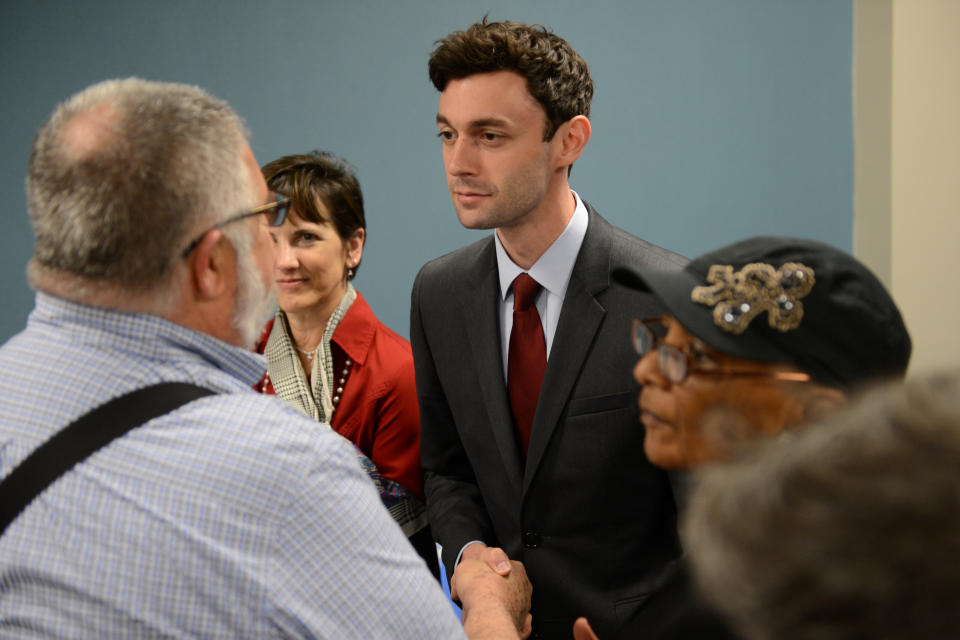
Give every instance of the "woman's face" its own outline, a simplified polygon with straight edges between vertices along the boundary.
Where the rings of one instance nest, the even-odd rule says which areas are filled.
[[[786,385],[803,383],[781,381],[770,377],[741,375],[748,372],[763,374],[789,370],[784,365],[743,359],[722,353],[706,345],[687,331],[673,317],[667,316],[663,319],[668,331],[661,342],[674,346],[687,356],[689,371],[687,377],[678,384],[669,380],[659,368],[657,350],[653,349],[639,360],[634,370],[634,378],[644,386],[639,397],[640,419],[645,428],[644,450],[651,463],[664,469],[686,469],[723,457],[731,443],[766,433],[776,433],[802,418],[803,409]]]
[[[324,323],[339,303],[346,289],[346,271],[358,264],[362,255],[364,236],[363,228],[346,241],[340,237],[335,227],[329,223],[315,223],[304,220],[295,209],[291,209],[283,226],[269,229],[274,245],[274,272],[277,289],[277,301],[280,308],[289,315],[314,314]],[[323,204],[319,203],[318,207],[325,218],[331,217]]]

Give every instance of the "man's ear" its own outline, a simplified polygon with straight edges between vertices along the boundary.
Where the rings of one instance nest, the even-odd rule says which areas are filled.
[[[579,158],[591,136],[592,129],[589,119],[582,115],[577,115],[561,125],[556,131],[554,140],[556,144],[556,158],[558,167],[567,167],[571,165]]]
[[[225,237],[219,229],[214,229],[207,234],[189,257],[190,263],[191,282],[195,290],[197,298],[201,300],[212,300],[220,297],[229,291],[236,267],[231,243],[227,242]]]

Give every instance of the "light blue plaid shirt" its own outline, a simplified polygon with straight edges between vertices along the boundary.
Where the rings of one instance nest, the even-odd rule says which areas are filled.
[[[384,508],[348,442],[285,405],[281,400],[251,390],[266,368],[261,357],[155,316],[116,312],[80,305],[40,293],[25,330],[0,347],[0,366],[9,381],[0,386],[0,475],[4,476],[44,440],[89,409],[130,390],[163,381],[187,381],[220,392],[151,421],[104,448],[56,482],[24,511],[0,540],[0,637],[388,638],[463,638],[462,628],[439,587]]]

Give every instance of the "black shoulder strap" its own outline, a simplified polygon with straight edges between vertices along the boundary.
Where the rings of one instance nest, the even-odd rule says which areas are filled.
[[[170,412],[191,401],[215,393],[208,389],[187,383],[170,382],[158,384],[139,389],[113,399],[87,413],[65,427],[35,450],[0,482],[0,537],[8,526],[32,500],[72,467],[115,439],[154,418]]]

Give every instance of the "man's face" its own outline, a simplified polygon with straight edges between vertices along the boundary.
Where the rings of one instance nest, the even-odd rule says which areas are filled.
[[[449,190],[461,224],[471,229],[486,229],[510,226],[525,219],[544,199],[552,174],[556,170],[551,161],[553,141],[543,141],[546,119],[544,110],[529,93],[524,77],[510,70],[476,74],[450,81],[440,96],[437,120]]]
[[[243,348],[252,348],[264,325],[275,311],[275,292],[273,286],[272,270],[274,257],[272,246],[264,219],[260,216],[255,216],[242,222],[249,226],[252,239],[251,252],[237,252],[237,286],[233,316],[233,325],[239,336]],[[246,144],[244,162],[254,186],[258,204],[267,204],[272,198],[251,150]]]
[[[797,421],[802,410],[787,385],[804,383],[782,381],[769,377],[742,375],[749,372],[761,374],[788,369],[784,365],[743,359],[725,354],[709,347],[689,333],[673,317],[665,316],[664,323],[668,329],[662,343],[674,346],[686,355],[690,372],[680,384],[670,381],[659,368],[656,348],[643,356],[634,368],[634,378],[644,386],[639,397],[640,419],[645,428],[644,450],[651,463],[665,469],[686,469],[723,457],[731,444],[760,435],[777,433]]]

